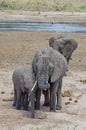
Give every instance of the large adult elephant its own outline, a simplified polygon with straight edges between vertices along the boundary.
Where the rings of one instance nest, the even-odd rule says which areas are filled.
[[[61,37],[63,36],[57,38],[51,37],[49,40],[49,46],[58,51],[66,58],[67,62],[68,63],[69,63],[69,59],[70,60],[73,53],[76,49],[78,46],[78,44],[76,40],[72,38],[68,37]],[[45,91],[43,91],[44,96],[45,100],[43,105],[45,106],[49,106],[49,91],[47,90]]]
[[[62,106],[61,99],[62,101],[61,96],[62,80],[62,79],[66,72],[67,68],[67,63],[63,55],[62,55],[57,51],[51,48],[43,50],[41,50],[37,51],[33,59],[32,66],[33,72],[35,75],[35,79],[37,82],[37,87],[38,87],[36,91],[36,95],[35,94],[36,100],[35,104],[38,110],[39,108],[40,110],[40,102],[41,90],[44,90],[49,89],[50,91],[50,111],[56,111],[56,108],[61,109]],[[32,117],[33,119],[35,115],[34,114],[34,97],[33,99],[35,92],[35,91],[32,91],[31,96],[31,105]]]
[[[49,39],[49,46],[56,50],[58,50],[66,59],[69,64],[69,60],[71,59],[72,54],[76,49],[78,46],[78,44],[76,40],[72,38],[68,37],[60,37],[56,38],[52,37]]]
[[[14,95],[13,106],[16,106],[16,109],[21,109],[21,108],[25,110],[29,109],[28,108],[28,99],[31,92],[31,90],[33,87],[35,80],[34,76],[32,72],[32,67],[30,68],[22,68],[14,70],[13,73],[12,77],[14,88]]]

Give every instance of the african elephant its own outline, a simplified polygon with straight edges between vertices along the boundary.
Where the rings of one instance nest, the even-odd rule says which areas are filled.
[[[77,40],[76,42],[73,38],[67,37],[60,37],[56,38],[52,37],[49,39],[49,46],[56,50],[58,50],[66,59],[68,64],[69,62],[69,61],[71,58],[72,54],[74,51],[74,49],[75,51],[78,46]]]
[[[41,90],[44,90],[49,89],[50,91],[50,111],[56,111],[56,107],[57,109],[61,109],[62,106],[61,101],[61,93],[62,83],[62,79],[66,72],[67,68],[67,64],[66,60],[63,55],[62,55],[57,51],[52,48],[48,48],[50,49],[41,50],[37,51],[33,59],[32,66],[33,72],[35,76],[35,80],[37,81],[37,88],[35,92],[36,104],[35,104],[37,109],[40,109],[40,102]],[[34,118],[35,117],[34,112],[34,98],[33,98],[34,93],[32,90],[31,102],[32,118]]]
[[[31,68],[26,69],[28,68],[22,68],[14,70],[12,77],[14,88],[14,97],[13,106],[16,106],[16,109],[21,109],[21,108],[25,110],[29,109],[28,108],[28,96],[29,96],[34,83],[34,76],[32,72],[32,68],[30,69]]]
[[[51,37],[49,40],[49,46],[56,50],[57,50],[66,58],[67,62],[68,64],[69,62],[69,61],[71,58],[72,54],[76,49],[78,45],[77,40],[76,42],[73,38],[67,37],[61,37],[63,36],[57,38]],[[43,105],[45,106],[49,106],[49,91],[48,90],[43,93],[44,95],[45,101]]]

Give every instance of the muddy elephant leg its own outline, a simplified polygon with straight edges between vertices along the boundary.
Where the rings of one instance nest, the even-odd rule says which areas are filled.
[[[17,97],[17,93],[15,88],[14,91],[14,95],[13,106],[16,106]]]
[[[50,91],[50,111],[54,111],[55,112],[56,111],[56,107],[57,95],[58,83],[58,81],[55,81],[55,82],[51,84]]]
[[[44,98],[44,102],[43,106],[50,106],[50,101],[49,96],[50,98],[49,93],[49,89],[45,90],[43,90]]]
[[[62,108],[62,96],[61,92],[62,88],[62,77],[61,79],[60,77],[59,84],[57,92],[57,105],[56,109],[59,110]]]
[[[17,91],[17,100],[16,105],[16,109],[19,109],[17,110],[21,109],[21,103],[22,93],[20,89],[18,90]]]
[[[40,110],[40,102],[41,94],[41,90],[39,88],[36,90],[35,97],[36,99],[35,104],[35,108],[36,110]]]

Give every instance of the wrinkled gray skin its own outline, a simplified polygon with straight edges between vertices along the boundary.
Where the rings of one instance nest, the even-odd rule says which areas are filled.
[[[12,77],[14,88],[14,97],[13,106],[16,106],[16,109],[22,109],[27,110],[28,108],[28,96],[29,96],[31,92],[30,93],[32,86],[33,88],[34,80],[34,75],[32,74],[32,70],[30,69],[23,68],[15,70],[14,71]]]
[[[36,96],[35,94],[36,100],[36,104],[35,104],[37,109],[40,109],[40,102],[41,90],[47,89],[50,90],[50,111],[56,111],[56,107],[57,109],[61,109],[62,107],[61,91],[62,85],[62,79],[66,72],[67,68],[67,63],[64,57],[65,56],[63,56],[57,51],[51,48],[45,50],[41,50],[37,51],[33,59],[32,66],[33,72],[35,75],[35,79],[37,80],[37,84],[38,88],[36,91]],[[35,117],[34,112],[34,92],[32,92],[32,96],[33,94],[31,101],[32,118],[34,118]]]
[[[56,50],[58,50],[66,59],[68,64],[69,62],[69,61],[71,58],[72,54],[76,49],[78,46],[77,40],[76,42],[73,38],[67,37],[61,37],[57,38],[51,37],[49,40],[49,46]]]

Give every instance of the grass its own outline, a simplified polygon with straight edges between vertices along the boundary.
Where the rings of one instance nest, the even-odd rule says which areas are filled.
[[[1,11],[3,9],[7,10],[5,9],[18,10],[22,10],[37,11],[58,11],[73,12],[86,12],[86,0],[0,0],[0,7]]]

